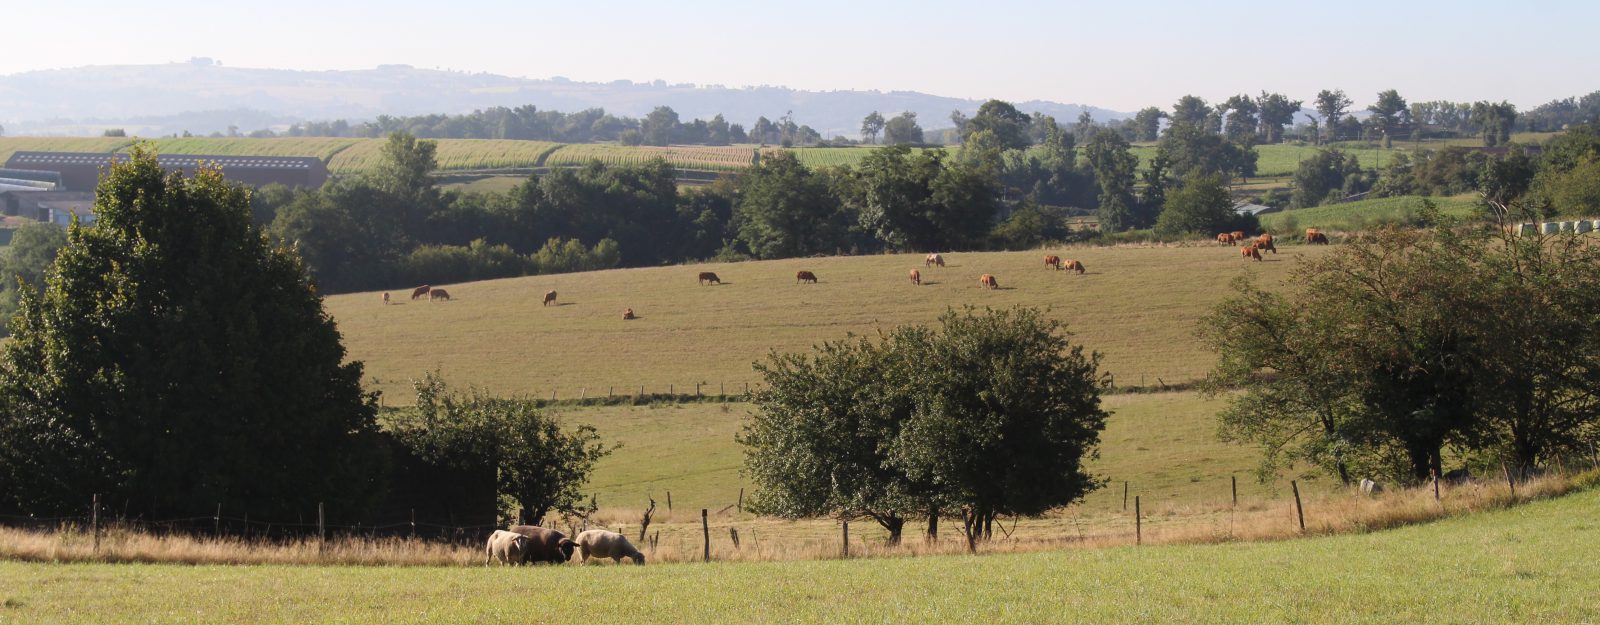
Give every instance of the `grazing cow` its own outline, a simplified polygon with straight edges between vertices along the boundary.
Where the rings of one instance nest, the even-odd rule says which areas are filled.
[[[632,308],[627,308],[623,314],[623,320],[632,320],[637,318]]]
[[[1256,238],[1254,245],[1260,249],[1272,252],[1274,255],[1276,252],[1273,236],[1265,233]]]
[[[524,556],[529,545],[529,537],[520,534],[503,530],[495,530],[487,540],[485,566],[497,561],[503,565],[519,565],[523,563]]]
[[[431,289],[429,285],[422,285],[414,289],[411,296],[411,300],[418,300],[420,297],[429,293]]]
[[[640,552],[620,533],[597,529],[583,531],[577,535],[576,540],[581,558],[580,564],[586,564],[591,557],[598,559],[610,558],[615,563],[620,563],[623,558],[628,558],[638,565],[645,565],[645,556]]]
[[[562,564],[570,559],[576,547],[576,543],[557,530],[527,525],[520,525],[509,528],[510,531],[528,537],[529,544],[523,555],[523,563],[543,563]]]
[[[1359,483],[1360,493],[1371,495],[1381,494],[1384,489],[1381,484],[1368,478],[1363,478]]]
[[[1262,259],[1258,249],[1254,245],[1250,245],[1241,249],[1242,258],[1247,260],[1252,258],[1257,261],[1261,261]]]
[[[1231,239],[1236,242],[1245,240],[1246,236],[1243,231],[1235,231],[1230,234]]]
[[[1233,238],[1229,233],[1219,233],[1216,238],[1219,244],[1232,246],[1235,245]]]
[[[543,301],[543,305],[547,306],[557,301],[557,293],[554,289],[545,293]]]
[[[942,268],[946,265],[942,255],[936,253],[934,254],[929,254],[925,259],[925,267],[931,267],[935,265]]]
[[[1044,258],[1044,262],[1047,267],[1051,267],[1057,270],[1062,270],[1062,260],[1059,256],[1053,255],[1046,255]]]
[[[450,295],[444,289],[434,288],[428,294],[430,301],[435,300],[439,300],[450,301]]]
[[[1061,261],[1061,268],[1066,270],[1075,271],[1080,275],[1084,274],[1086,270],[1085,266],[1079,261],[1071,259]]]
[[[389,305],[391,298],[390,293],[386,292],[383,295],[382,300],[384,305]]]
[[[920,271],[915,269],[911,269],[909,273],[909,277],[914,285],[921,285]]]
[[[989,274],[983,274],[980,278],[980,286],[987,289],[999,289],[997,281],[993,275]]]
[[[1306,242],[1312,244],[1328,244],[1328,240],[1325,234],[1316,228],[1308,228],[1306,231]]]
[[[720,278],[714,272],[700,272],[698,275],[698,280],[701,285],[705,285],[712,283],[721,284]]]
[[[810,271],[803,271],[803,270],[796,273],[797,284],[803,282],[813,283],[813,284],[818,282],[816,275]]]

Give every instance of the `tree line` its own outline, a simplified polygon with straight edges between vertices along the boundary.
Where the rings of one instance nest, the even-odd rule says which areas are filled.
[[[252,223],[248,190],[226,183],[217,169],[170,177],[142,147],[135,147],[128,161],[115,163],[98,187],[94,225],[74,224],[40,284],[23,283],[10,339],[0,353],[0,511],[45,517],[82,514],[92,497],[127,518],[157,520],[191,517],[223,506],[233,514],[282,523],[304,518],[326,501],[334,521],[371,522],[374,509],[432,475],[475,476],[476,484],[451,483],[451,489],[486,493],[483,512],[494,513],[496,496],[513,502],[531,522],[554,510],[578,510],[582,486],[595,461],[610,451],[591,427],[566,428],[528,400],[451,389],[436,372],[415,382],[416,407],[380,413],[376,394],[362,390],[363,364],[349,361],[337,330],[295,249],[276,242]]]

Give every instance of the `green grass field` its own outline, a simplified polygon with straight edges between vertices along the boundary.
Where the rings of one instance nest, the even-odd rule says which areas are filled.
[[[1305,228],[1313,227],[1336,231],[1356,231],[1376,224],[1406,221],[1420,215],[1424,200],[1421,196],[1386,197],[1279,212],[1260,216],[1261,225],[1270,231],[1284,235],[1302,233]],[[1466,218],[1480,213],[1479,198],[1474,193],[1456,196],[1428,197],[1443,214]]]
[[[749,366],[772,350],[804,350],[819,342],[909,323],[930,323],[948,307],[1025,305],[1051,308],[1051,316],[1067,321],[1077,341],[1104,353],[1104,366],[1122,386],[1169,384],[1198,379],[1213,364],[1213,351],[1193,338],[1194,322],[1229,294],[1233,277],[1253,271],[1270,284],[1283,280],[1300,256],[1326,254],[1326,247],[1289,246],[1262,262],[1241,261],[1237,249],[1197,241],[1195,247],[1131,248],[1081,248],[1051,251],[1086,263],[1087,275],[1047,270],[1041,252],[953,253],[946,268],[924,269],[919,255],[840,257],[631,269],[529,277],[444,286],[452,293],[452,302],[411,301],[406,290],[395,289],[396,305],[383,306],[378,292],[329,296],[327,310],[337,319],[352,358],[366,361],[369,386],[390,393],[389,403],[408,402],[409,380],[437,367],[449,379],[475,382],[497,393],[531,393],[562,398],[616,394],[679,392],[734,392],[758,380]],[[726,282],[718,286],[698,286],[696,274],[713,270]],[[983,273],[995,274],[1002,290],[981,290],[976,279]],[[794,274],[802,269],[817,273],[819,284],[795,284]],[[913,267],[922,270],[924,285],[914,287],[905,276]],[[558,290],[559,306],[541,306],[543,293]],[[623,309],[633,308],[641,318],[623,322]]]
[[[1230,477],[1238,476],[1242,498],[1281,498],[1288,483],[1260,485],[1253,474],[1261,455],[1253,448],[1218,441],[1215,415],[1225,400],[1203,398],[1189,392],[1109,395],[1103,403],[1112,414],[1103,433],[1100,458],[1090,464],[1092,471],[1109,482],[1107,488],[1094,493],[1079,507],[1088,514],[1120,510],[1123,481],[1150,506],[1217,506],[1230,500]],[[601,461],[587,491],[595,493],[601,508],[644,508],[651,496],[665,506],[666,492],[671,490],[677,509],[720,509],[736,502],[740,488],[755,488],[741,478],[742,449],[733,439],[752,403],[693,403],[570,409],[559,413],[565,422],[593,424],[607,443],[620,443],[622,448]]]
[[[429,568],[44,564],[0,562],[0,622],[7,623],[519,623],[661,622],[666,623],[1303,623],[1336,624],[1447,623],[1591,623],[1600,618],[1600,529],[1593,517],[1600,493],[1590,491],[1510,509],[1389,531],[1274,542],[1187,546],[1154,546],[994,555],[851,560],[583,567],[483,568]]]
[[[722,147],[694,146],[655,147],[651,146],[625,146],[606,144],[568,144],[556,149],[543,164],[552,167],[581,166],[597,160],[610,165],[640,165],[654,159],[659,158],[680,169],[719,171],[736,171],[749,167],[753,159],[753,148],[749,146],[726,146]]]

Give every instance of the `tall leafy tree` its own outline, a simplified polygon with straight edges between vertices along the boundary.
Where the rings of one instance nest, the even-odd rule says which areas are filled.
[[[1142,141],[1156,141],[1159,137],[1161,120],[1169,116],[1158,107],[1147,107],[1142,109],[1135,115],[1134,122],[1137,132],[1137,140]]]
[[[1372,114],[1372,122],[1386,140],[1391,140],[1396,137],[1404,138],[1410,131],[1411,118],[1408,106],[1404,98],[1400,96],[1396,90],[1390,89],[1379,93],[1376,102],[1367,108]]]
[[[114,508],[154,518],[174,518],[214,510],[216,506],[265,519],[292,519],[315,509],[319,501],[340,502],[331,510],[337,519],[356,515],[383,490],[368,437],[374,433],[375,400],[361,390],[362,364],[346,361],[338,332],[293,250],[274,245],[252,226],[248,192],[225,182],[219,170],[203,169],[192,177],[166,173],[146,149],[136,146],[128,161],[114,164],[97,189],[95,225],[74,225],[40,293],[25,289],[0,368],[0,470],[26,510],[50,515],[80,510],[93,493],[106,494]]]
[[[16,230],[10,244],[0,258],[0,330],[8,322],[17,309],[21,293],[20,287],[25,284],[37,289],[42,286],[46,269],[51,265],[60,249],[67,244],[66,230],[54,224],[36,223],[22,226]]]
[[[1024,149],[1030,144],[1029,133],[1031,118],[1017,109],[1013,104],[999,100],[989,100],[983,104],[965,126],[967,134],[983,131],[989,131],[1003,149]]]
[[[1256,169],[1257,153],[1253,148],[1236,144],[1202,128],[1188,124],[1175,125],[1163,136],[1158,151],[1170,164],[1172,175],[1180,180],[1194,174],[1214,174],[1229,179],[1253,176]]]
[[[885,142],[891,145],[908,144],[914,145],[924,143],[923,130],[917,121],[916,112],[906,111],[889,120],[886,124],[884,132]]]
[[[886,124],[885,118],[877,111],[873,111],[864,118],[862,123],[861,130],[862,137],[870,143],[876,143],[878,135],[882,132]]]
[[[735,220],[739,240],[756,258],[781,258],[835,252],[846,245],[848,228],[847,218],[837,197],[831,190],[826,180],[808,169],[791,152],[781,152],[765,158],[741,180]]]
[[[1156,232],[1167,237],[1193,233],[1208,235],[1221,231],[1242,230],[1254,230],[1232,209],[1234,202],[1220,176],[1191,174],[1178,189],[1168,194],[1155,225]]]
[[[1185,95],[1175,103],[1171,118],[1173,126],[1182,125],[1188,125],[1197,128],[1205,128],[1208,115],[1211,113],[1211,107],[1204,99],[1191,95]]]
[[[1219,113],[1226,111],[1226,135],[1229,140],[1237,144],[1248,146],[1253,145],[1257,138],[1256,132],[1258,123],[1259,107],[1256,101],[1245,95],[1240,94],[1232,97],[1218,107]]]
[[[1335,133],[1339,123],[1346,115],[1353,102],[1342,90],[1322,90],[1317,95],[1314,102],[1314,107],[1323,118],[1326,136],[1330,142],[1339,138]]]
[[[1138,159],[1131,153],[1128,142],[1114,130],[1103,128],[1096,132],[1085,147],[1085,151],[1089,165],[1100,188],[1097,214],[1102,232],[1117,232],[1136,226],[1134,186]]]
[[[1268,93],[1263,91],[1256,102],[1260,118],[1260,134],[1265,142],[1271,144],[1280,143],[1283,138],[1283,130],[1286,125],[1292,124],[1294,115],[1300,111],[1304,102],[1297,100],[1289,100],[1286,96],[1276,93]]]

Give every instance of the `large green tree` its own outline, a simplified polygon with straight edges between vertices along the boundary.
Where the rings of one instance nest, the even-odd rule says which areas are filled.
[[[1111,233],[1139,226],[1134,186],[1138,159],[1132,155],[1127,141],[1114,130],[1103,128],[1094,134],[1085,147],[1086,156],[1100,190],[1097,214],[1101,231]]]
[[[1353,102],[1342,90],[1322,90],[1317,95],[1314,102],[1314,107],[1322,117],[1325,133],[1329,142],[1340,138],[1336,133],[1340,123],[1344,118]]]
[[[1003,149],[1024,149],[1030,144],[1029,127],[1032,120],[1029,116],[1021,112],[1012,104],[998,100],[989,100],[980,106],[976,114],[966,123],[962,137],[981,131],[990,131]]]
[[[163,172],[152,153],[137,145],[127,161],[113,165],[97,188],[96,224],[72,227],[41,292],[25,289],[0,368],[0,472],[26,510],[47,515],[78,511],[97,492],[115,509],[146,518],[174,518],[223,508],[263,519],[299,519],[329,501],[334,517],[353,518],[383,490],[367,438],[374,433],[375,401],[361,390],[362,364],[346,361],[340,335],[294,251],[275,245],[252,225],[248,192],[225,182],[220,171],[205,169],[191,177]]]
[[[915,153],[907,146],[890,146],[875,150],[850,171],[852,182],[847,200],[855,207],[862,228],[890,247],[905,250],[932,250],[971,249],[980,245],[987,234],[997,208],[989,178],[974,168],[949,159],[944,150],[923,150]]]
[[[1156,232],[1164,236],[1177,236],[1190,233],[1196,233],[1208,236],[1217,232],[1236,230],[1255,230],[1249,219],[1232,211],[1234,201],[1222,179],[1215,175],[1193,174],[1183,180],[1183,184],[1176,190],[1166,194],[1165,201],[1155,225]]]
[[[734,220],[738,240],[756,258],[782,258],[836,252],[847,244],[848,223],[840,202],[824,178],[811,171],[790,152],[782,152],[763,158],[760,164],[750,170],[741,182]]]
[[[45,272],[67,241],[66,230],[54,224],[36,223],[22,226],[15,231],[10,244],[0,258],[0,331],[17,310],[23,283],[36,288],[42,285]]]

